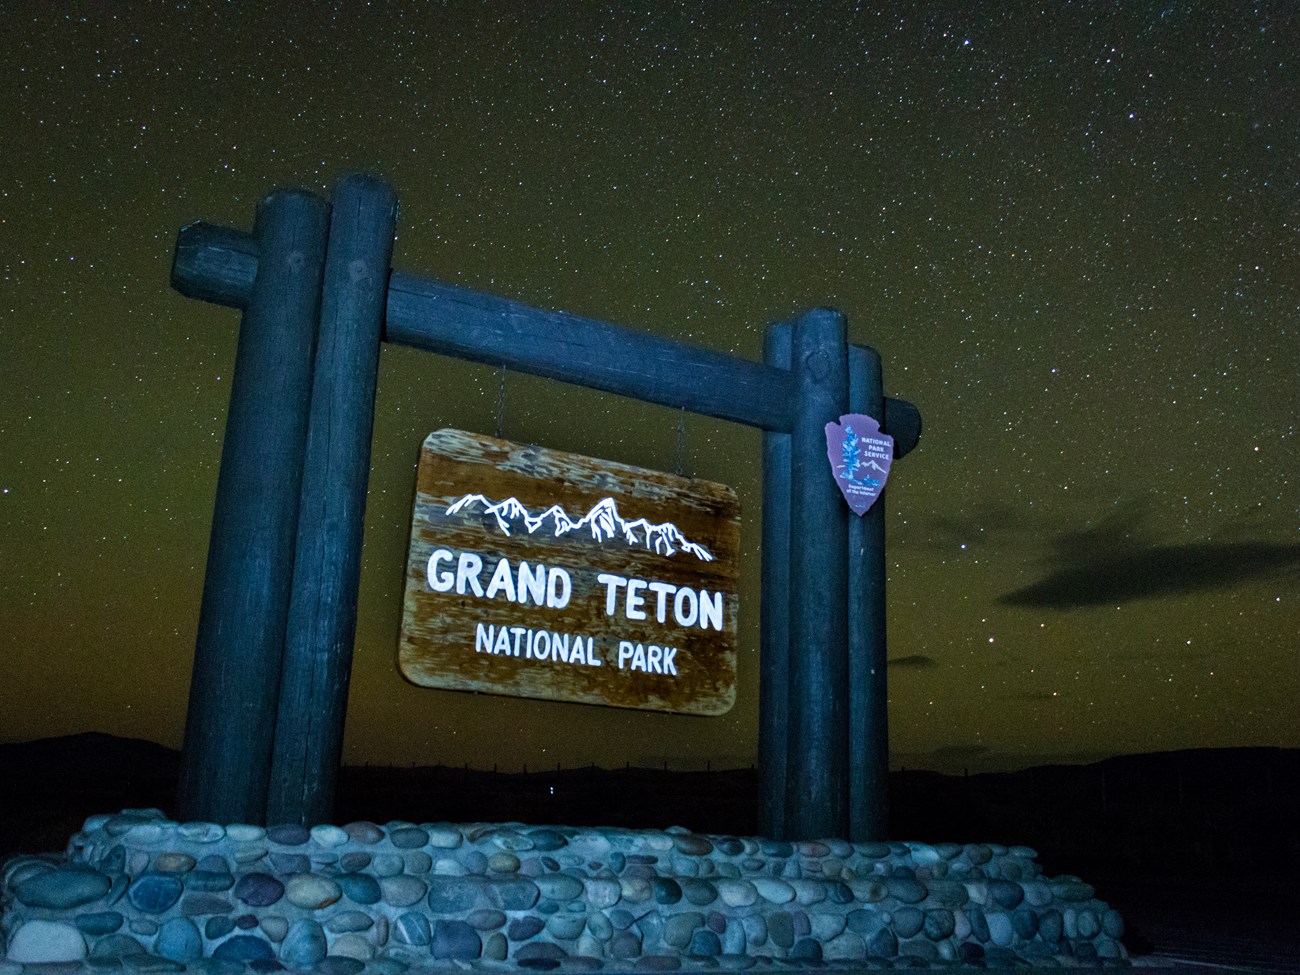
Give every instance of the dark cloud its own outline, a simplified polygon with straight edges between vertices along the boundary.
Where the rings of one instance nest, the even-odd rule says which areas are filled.
[[[1179,596],[1226,587],[1300,569],[1300,544],[1283,544],[1255,541],[1194,543],[1183,545],[1115,545],[1116,539],[1099,529],[1060,540],[1062,563],[1037,582],[1002,595],[998,601],[1004,605],[1058,609],[1129,603],[1136,600]]]
[[[891,667],[914,668],[914,669],[935,667],[939,665],[933,658],[925,655],[908,655],[887,660],[887,666]]]

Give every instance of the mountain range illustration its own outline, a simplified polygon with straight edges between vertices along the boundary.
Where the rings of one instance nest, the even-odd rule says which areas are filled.
[[[515,496],[495,502],[480,494],[466,494],[447,507],[446,513],[450,515],[466,510],[480,510],[495,517],[498,527],[509,536],[513,524],[523,523],[530,535],[549,524],[556,538],[586,528],[595,540],[602,544],[608,539],[621,537],[628,545],[643,546],[659,554],[671,556],[680,550],[691,554],[703,561],[713,561],[714,557],[705,547],[689,541],[673,523],[653,524],[643,518],[628,520],[620,516],[615,500],[611,497],[602,498],[582,517],[575,519],[558,504],[552,505],[539,514],[533,515]]]

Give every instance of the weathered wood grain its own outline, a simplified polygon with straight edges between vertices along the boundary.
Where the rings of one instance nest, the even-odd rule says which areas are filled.
[[[258,209],[255,232],[264,255],[241,322],[197,633],[176,810],[184,819],[218,822],[259,822],[264,817],[271,753],[270,727],[275,711],[288,604],[328,212],[326,201],[307,193],[285,192],[269,195]]]
[[[845,317],[832,309],[816,309],[795,320],[792,339],[792,370],[798,381],[799,398],[791,441],[790,621],[789,711],[791,722],[787,767],[785,832],[797,839],[847,835],[848,822],[847,614],[850,597],[847,572],[848,508],[844,503],[827,461],[824,424],[846,413],[849,400]]]
[[[886,670],[886,606],[885,507],[888,491],[861,516],[850,517],[847,558],[849,595],[849,675],[848,679],[849,739],[849,839],[860,842],[885,840],[888,828],[888,730]],[[849,350],[850,411],[876,417],[884,407],[881,361],[876,350],[853,347]]]
[[[335,189],[321,301],[320,324],[304,459],[292,589],[285,639],[267,809],[267,822],[310,825],[331,821],[334,789],[341,754],[354,639],[374,405],[385,295],[396,220],[396,199],[391,187],[375,178],[355,175],[343,178]]]
[[[762,532],[760,658],[760,698],[758,759],[760,779],[759,829],[763,836],[785,836],[787,756],[789,745],[789,674],[790,642],[789,634],[790,528],[791,514],[790,433],[764,431],[762,441]],[[765,335],[764,356],[767,365],[788,370],[791,362],[791,323],[780,322],[769,325]]]
[[[423,686],[715,716],[729,710],[735,698],[739,511],[735,493],[726,486],[452,430],[431,433],[421,452],[407,570],[399,663],[406,678]],[[480,494],[497,503],[513,496],[536,516],[557,503],[576,520],[605,498],[613,497],[623,519],[675,524],[686,539],[705,547],[715,558],[708,562],[680,549],[672,557],[620,540],[598,541],[578,530],[557,538],[544,526],[532,535],[517,523],[507,536],[480,505],[449,515],[446,509],[465,494]],[[435,547],[482,557],[484,587],[499,559],[563,569],[571,577],[572,599],[564,609],[513,603],[501,595],[494,599],[433,591],[428,582],[428,561]],[[668,602],[665,624],[656,621],[651,593],[646,593],[646,620],[626,619],[621,589],[615,616],[606,615],[607,587],[596,579],[600,572],[724,594],[722,631],[676,625]],[[522,627],[592,637],[600,667],[477,652],[476,633],[478,624]],[[676,676],[618,668],[619,641],[676,647]]]

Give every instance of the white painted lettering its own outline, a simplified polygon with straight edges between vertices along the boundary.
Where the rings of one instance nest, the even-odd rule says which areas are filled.
[[[512,648],[512,655],[516,657],[520,656],[520,647],[521,637],[527,632],[527,628],[517,626],[508,628],[514,637]]]
[[[501,626],[498,630],[492,653],[495,655],[509,655],[510,651],[510,646],[509,635],[505,627]]]
[[[674,618],[679,625],[685,627],[694,626],[698,617],[698,599],[694,590],[688,587],[682,587],[677,590],[674,600]]]
[[[663,665],[665,674],[669,674],[673,676],[677,676],[678,672],[675,665],[674,659],[677,652],[677,647],[666,647],[664,651]]]
[[[544,604],[545,600],[546,578],[546,567],[541,565],[537,566],[535,571],[530,569],[528,562],[521,561],[518,568],[517,602],[526,605],[530,598],[534,604],[539,606]]]
[[[711,628],[722,631],[723,603],[721,592],[712,593],[706,590],[701,590],[699,608],[699,622],[701,630]]]
[[[453,556],[452,552],[444,548],[434,550],[429,559],[427,573],[428,584],[433,591],[442,592],[448,592],[454,585],[454,577],[452,571],[445,569],[439,569],[439,563],[444,560],[451,560]]]
[[[495,631],[495,626],[478,623],[476,626],[476,631],[475,646],[476,652],[492,654],[493,650]]]
[[[628,619],[643,620],[647,617],[642,607],[645,601],[642,593],[646,587],[646,583],[639,579],[630,579],[627,584],[625,614]]]
[[[676,586],[661,582],[650,582],[647,587],[656,594],[655,613],[656,620],[660,623],[666,622],[667,604],[667,597],[676,591]]]
[[[607,573],[600,573],[597,577],[598,582],[605,584],[607,588],[605,611],[607,616],[614,616],[617,599],[617,592],[619,588],[626,585],[628,580],[625,578]]]
[[[486,598],[496,598],[497,594],[504,591],[507,598],[512,602],[516,601],[516,593],[510,565],[507,559],[503,558],[498,562],[486,591]]]
[[[548,571],[546,605],[550,608],[562,609],[567,606],[571,598],[572,586],[571,579],[567,571],[560,568],[550,568]]]
[[[473,553],[462,552],[459,557],[457,566],[456,589],[458,594],[465,595],[467,583],[476,596],[482,597],[484,593],[478,577],[483,565],[481,557]]]

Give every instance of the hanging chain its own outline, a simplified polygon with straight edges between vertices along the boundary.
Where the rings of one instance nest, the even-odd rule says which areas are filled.
[[[685,458],[685,407],[680,409],[676,435],[676,474],[680,477],[684,476]]]
[[[503,440],[504,432],[504,422],[506,387],[506,367],[503,362],[500,368],[495,417],[495,437]]]

